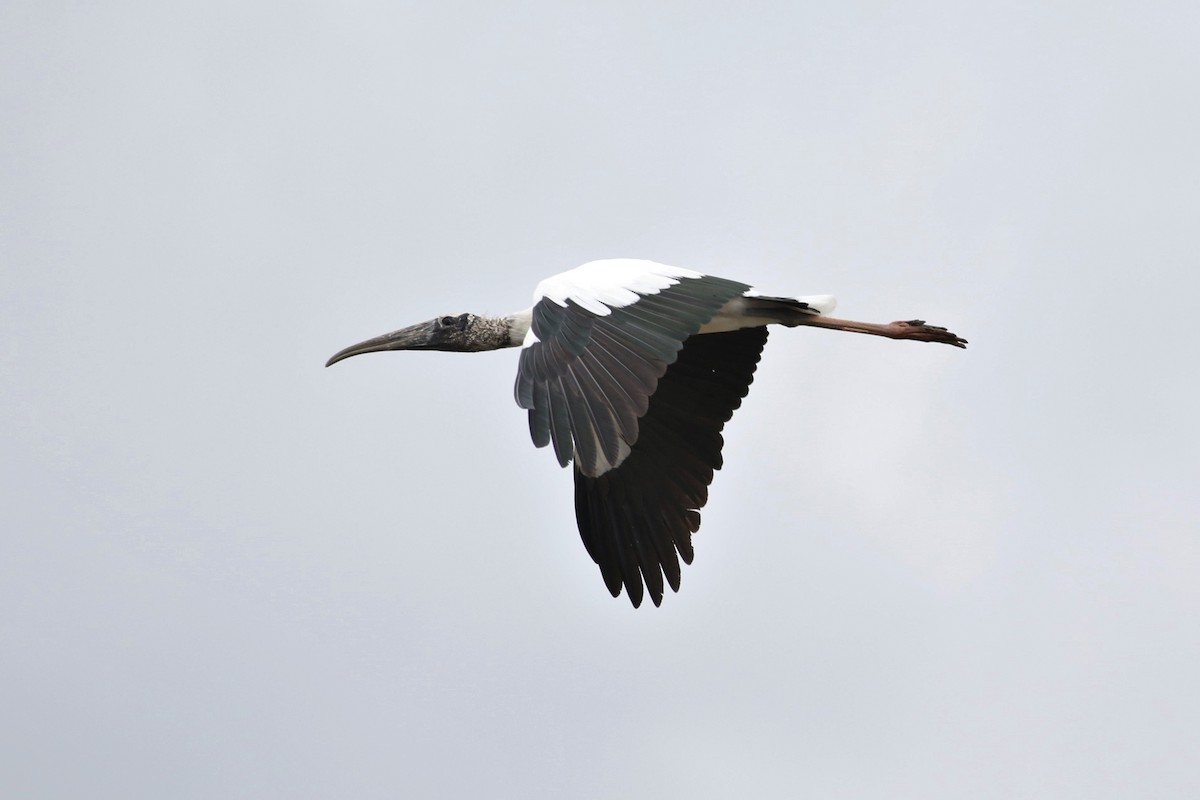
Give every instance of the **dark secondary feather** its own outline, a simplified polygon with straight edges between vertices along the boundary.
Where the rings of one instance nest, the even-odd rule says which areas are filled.
[[[707,276],[685,279],[655,294],[645,295],[629,306],[614,308],[608,316],[595,315],[568,298],[565,307],[544,298],[533,307],[531,328],[539,341],[522,350],[515,389],[517,405],[529,410],[530,433],[536,446],[552,444],[561,466],[572,462],[586,475],[597,476],[619,461],[622,441],[631,448],[641,435],[638,420],[645,414],[658,382],[684,343],[728,301],[748,290],[747,284]]]
[[[577,523],[586,549],[599,566],[606,585],[615,598],[623,586],[635,608],[642,603],[644,585],[655,605],[661,604],[665,582],[677,592],[680,584],[680,561],[692,563],[691,535],[700,525],[699,510],[705,505],[714,470],[722,465],[723,428],[747,393],[768,334],[765,326],[728,332],[691,336],[663,376],[640,423],[638,443],[620,467],[593,478],[575,470]]]

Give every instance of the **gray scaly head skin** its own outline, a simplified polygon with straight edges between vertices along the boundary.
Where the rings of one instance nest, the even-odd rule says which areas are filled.
[[[528,312],[522,312],[506,317],[491,317],[472,314],[447,315],[381,335],[350,346],[333,355],[325,365],[329,366],[350,357],[367,353],[406,350],[430,350],[460,352],[477,352],[494,350],[520,345],[528,328]]]

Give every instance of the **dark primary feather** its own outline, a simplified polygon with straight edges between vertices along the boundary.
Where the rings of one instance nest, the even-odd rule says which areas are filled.
[[[663,579],[676,592],[680,584],[680,561],[691,563],[693,555],[691,536],[698,528],[714,470],[721,467],[722,429],[747,393],[768,334],[765,326],[728,332],[691,336],[658,383],[657,390],[650,398],[648,412],[641,418],[638,441],[620,467],[593,478],[575,470],[577,523],[586,549],[600,568],[605,583],[615,598],[623,586],[635,608],[642,602],[644,586],[655,605],[660,605],[664,591]]]
[[[522,351],[515,389],[517,404],[529,410],[530,433],[537,447],[552,443],[558,460],[564,466],[574,460],[577,468],[587,475],[598,475],[616,462],[622,440],[631,447],[641,435],[638,420],[646,411],[649,397],[686,339],[716,314],[724,303],[748,290],[747,284],[707,276],[685,279],[655,294],[645,295],[629,306],[614,308],[608,316],[596,315],[568,299],[565,306],[543,298],[532,311],[532,330],[538,341]]]

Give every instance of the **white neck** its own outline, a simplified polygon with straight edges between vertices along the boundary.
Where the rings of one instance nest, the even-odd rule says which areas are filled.
[[[527,334],[531,326],[532,316],[532,308],[511,314],[504,319],[508,324],[508,333],[511,346],[519,346],[523,345]]]

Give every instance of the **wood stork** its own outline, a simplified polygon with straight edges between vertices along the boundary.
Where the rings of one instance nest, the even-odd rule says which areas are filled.
[[[767,337],[767,325],[808,326],[965,347],[966,339],[917,319],[878,325],[828,317],[836,302],[832,296],[790,298],[762,296],[746,284],[646,260],[616,259],[591,262],[538,283],[532,308],[499,318],[467,313],[443,316],[347,347],[330,358],[326,366],[359,354],[396,350],[484,351],[521,346],[515,389],[516,404],[527,411],[532,440],[538,448],[552,444],[560,466],[574,462],[576,520],[584,544],[614,598],[624,589],[635,608],[641,604],[644,588],[656,606],[662,602],[665,581],[675,592],[680,588],[681,566],[693,560],[691,534],[697,531],[714,471],[722,466],[722,429],[747,393]]]

